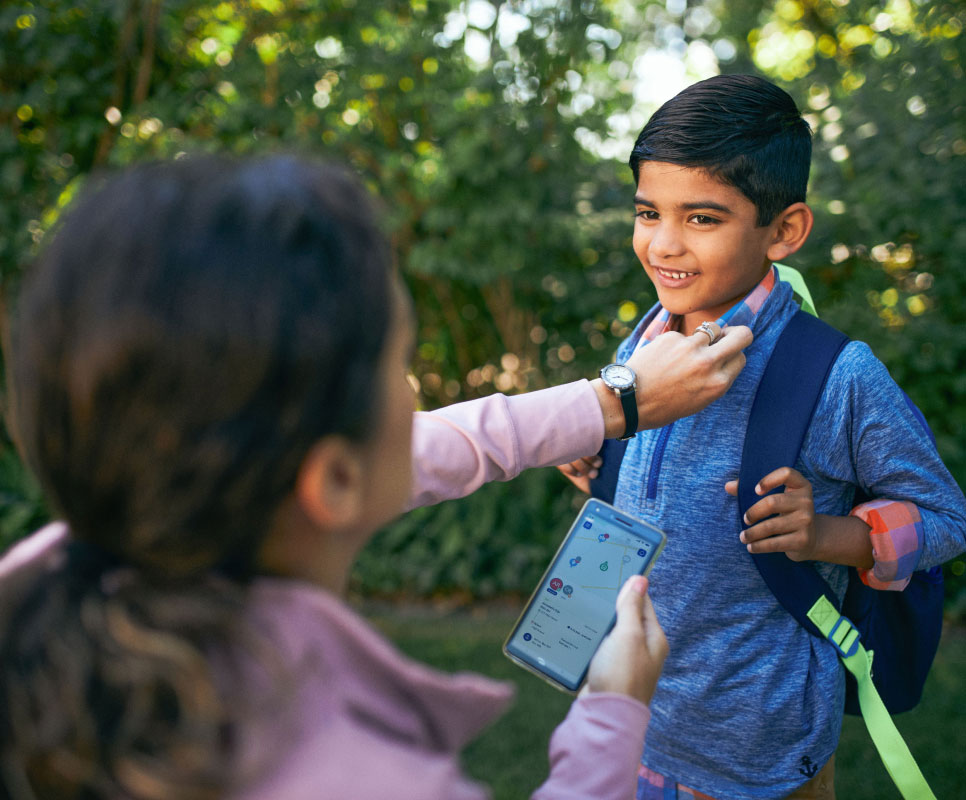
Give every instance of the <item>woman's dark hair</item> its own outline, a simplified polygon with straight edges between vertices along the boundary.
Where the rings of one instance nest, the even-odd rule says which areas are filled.
[[[287,155],[250,161],[205,156],[138,167],[106,179],[92,178],[27,276],[15,312],[9,357],[15,437],[51,504],[68,524],[71,542],[53,563],[5,585],[0,598],[0,774],[6,795],[44,797],[208,798],[225,791],[232,768],[232,714],[222,680],[231,669],[213,670],[211,654],[245,639],[240,611],[257,552],[279,506],[294,488],[297,471],[313,442],[331,433],[363,441],[374,414],[370,377],[383,351],[392,310],[388,249],[363,188],[341,169]]]
[[[637,138],[629,162],[636,184],[641,161],[657,161],[704,169],[715,178],[738,189],[757,207],[757,225],[765,226],[792,203],[805,201],[811,158],[811,131],[790,96],[772,83],[753,75],[721,75],[690,85],[659,108],[649,120]]]

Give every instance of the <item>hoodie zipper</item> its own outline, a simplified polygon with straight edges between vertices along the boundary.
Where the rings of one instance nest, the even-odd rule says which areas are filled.
[[[656,499],[657,489],[657,485],[662,465],[665,449],[674,423],[673,422],[661,429],[655,447],[647,482],[646,501],[652,501]]]

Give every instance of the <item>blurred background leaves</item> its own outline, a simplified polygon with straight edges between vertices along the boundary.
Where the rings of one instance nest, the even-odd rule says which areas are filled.
[[[633,139],[655,107],[691,82],[721,72],[756,71],[786,87],[806,113],[816,135],[810,196],[818,220],[809,244],[793,263],[804,271],[822,315],[852,336],[867,341],[929,418],[944,457],[960,484],[966,483],[966,236],[962,210],[966,205],[966,11],[960,3],[905,0],[666,0],[660,3],[625,0],[253,0],[90,0],[84,4],[39,0],[3,3],[0,13],[0,277],[9,297],[45,234],[91,170],[203,150],[245,153],[284,149],[323,155],[352,165],[380,199],[382,219],[418,308],[420,342],[413,370],[424,409],[486,394],[537,388],[593,375],[655,296],[630,250],[632,181],[625,164]],[[363,554],[353,580],[358,593],[480,597],[530,591],[579,499],[554,471],[546,470],[407,516],[381,534]],[[0,544],[38,525],[48,513],[3,432],[0,441]],[[966,608],[966,563],[948,565],[950,608]]]

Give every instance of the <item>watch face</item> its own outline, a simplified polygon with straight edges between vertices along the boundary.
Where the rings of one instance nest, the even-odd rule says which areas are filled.
[[[616,389],[623,389],[633,386],[635,382],[635,375],[633,371],[625,366],[617,364],[612,364],[605,367],[601,372],[601,376],[607,384]]]

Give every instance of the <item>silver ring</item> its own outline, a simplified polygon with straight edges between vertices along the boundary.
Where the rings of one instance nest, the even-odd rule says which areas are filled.
[[[701,332],[707,335],[709,339],[709,346],[715,343],[720,336],[720,329],[718,325],[708,321],[703,322],[695,329],[695,333]]]

